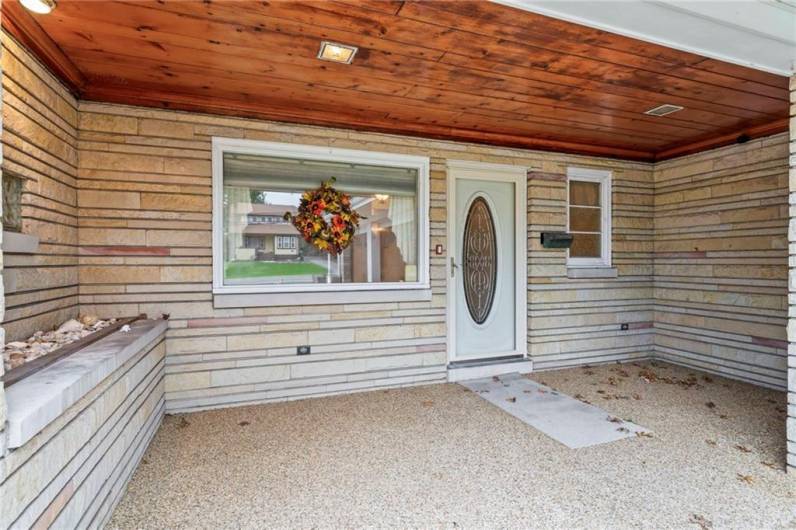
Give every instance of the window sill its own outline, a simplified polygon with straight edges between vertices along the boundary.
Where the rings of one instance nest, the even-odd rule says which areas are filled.
[[[613,278],[617,278],[618,273],[616,268],[603,266],[604,267],[569,267],[567,270],[567,277],[571,279],[592,279]]]
[[[213,297],[215,308],[230,308],[276,306],[313,305],[369,303],[430,301],[432,294],[430,287],[426,286],[420,286],[416,288],[369,290],[343,290],[304,292],[231,293],[216,292]]]

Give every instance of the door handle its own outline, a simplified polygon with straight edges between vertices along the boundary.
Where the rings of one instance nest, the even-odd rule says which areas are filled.
[[[458,266],[455,262],[455,258],[454,257],[450,257],[450,262],[451,278],[455,277],[455,269],[459,267]]]

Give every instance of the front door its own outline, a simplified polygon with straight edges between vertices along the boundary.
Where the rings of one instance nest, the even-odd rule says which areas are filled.
[[[453,217],[452,241],[449,285],[453,288],[453,319],[452,361],[468,361],[516,355],[525,348],[517,348],[517,255],[516,182],[489,178],[480,179],[476,173],[468,172],[466,177],[453,177],[455,210]]]

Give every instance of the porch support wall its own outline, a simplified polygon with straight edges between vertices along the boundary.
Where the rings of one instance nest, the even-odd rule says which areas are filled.
[[[5,429],[7,420],[7,406],[3,381],[0,380],[0,484],[4,481],[6,474],[6,462],[7,434]],[[3,107],[4,101],[3,82],[4,71],[2,58],[5,52],[1,37],[0,40],[0,139],[2,139],[3,133]],[[0,321],[4,321],[5,295],[3,287],[2,277],[0,276]],[[5,343],[5,327],[0,327],[0,348],[4,347]],[[3,258],[2,249],[0,249],[0,274],[2,273]],[[3,144],[0,140],[0,163],[3,160]],[[2,213],[2,185],[0,185],[0,214]],[[4,363],[0,361],[0,378],[4,373]],[[2,241],[2,218],[0,215],[0,242]],[[0,184],[2,181],[2,177],[3,165],[0,164]]]
[[[787,328],[788,342],[788,359],[787,378],[788,384],[786,429],[787,433],[787,459],[788,471],[796,476],[796,74],[790,78],[790,111],[789,160],[789,180],[790,202],[789,216],[790,220],[789,229],[789,320]]]

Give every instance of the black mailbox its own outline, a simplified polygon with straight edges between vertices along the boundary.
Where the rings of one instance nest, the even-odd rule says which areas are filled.
[[[574,237],[570,234],[565,232],[541,232],[541,243],[544,248],[570,248]]]

